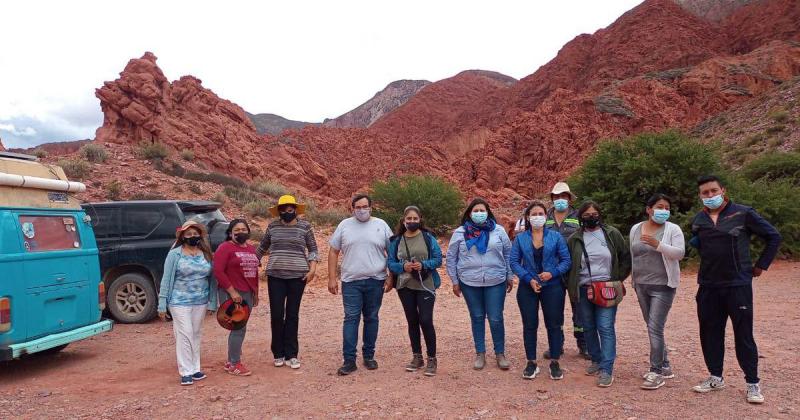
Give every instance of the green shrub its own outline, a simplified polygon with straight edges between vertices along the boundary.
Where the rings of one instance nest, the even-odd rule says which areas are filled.
[[[111,201],[116,201],[120,200],[122,187],[118,180],[114,180],[107,185],[106,190],[106,198]]]
[[[247,184],[241,179],[216,172],[201,172],[188,170],[176,162],[167,162],[160,160],[154,160],[154,167],[160,171],[166,174],[179,177],[190,180],[202,182],[210,182],[225,186],[231,186],[241,188],[247,187]]]
[[[288,189],[282,185],[274,181],[268,180],[257,180],[250,185],[250,189],[274,198],[277,198],[283,195],[288,194]]]
[[[741,174],[746,179],[752,182],[761,180],[768,181],[774,181],[784,179],[788,181],[793,182],[796,187],[800,187],[800,153],[796,152],[771,152],[760,157],[752,161],[742,169]]]
[[[769,113],[769,117],[778,123],[784,123],[788,121],[789,119],[789,113],[785,110],[780,109],[776,109]]]
[[[461,194],[457,187],[441,178],[433,176],[415,176],[411,175],[387,180],[374,182],[371,187],[375,210],[374,215],[382,218],[391,226],[398,224],[402,218],[402,213],[405,207],[412,205],[419,207],[422,212],[427,226],[436,231],[440,231],[457,224],[464,204]]]
[[[102,163],[106,161],[107,157],[107,153],[104,147],[98,144],[89,143],[85,145],[81,148],[79,152],[82,157],[87,160],[94,163]]]
[[[223,204],[226,202],[226,194],[225,196],[224,192],[218,192],[210,199],[213,201]]]
[[[762,133],[758,133],[751,136],[745,141],[745,145],[748,146],[752,146],[763,141],[764,140],[764,136]]]
[[[800,258],[800,205],[800,188],[797,184],[797,177],[791,178],[780,178],[772,181],[766,177],[753,182],[747,179],[737,178],[727,187],[728,194],[734,201],[751,206],[780,232],[783,238],[779,252],[791,258]],[[763,243],[759,240],[755,240],[753,247],[753,259],[757,258],[758,253],[763,249]]]
[[[181,158],[186,161],[193,161],[195,156],[193,151],[186,149],[188,150],[183,150],[180,154]]]
[[[269,209],[272,205],[272,203],[266,200],[261,199],[257,199],[247,203],[243,206],[243,210],[251,217],[260,217],[267,218],[272,216],[269,212]]]
[[[151,160],[159,160],[168,157],[169,153],[168,149],[164,144],[157,142],[141,142],[137,152],[140,158]]]
[[[86,161],[77,159],[62,159],[58,161],[58,165],[63,169],[68,178],[72,179],[76,179],[83,180],[87,174],[88,175],[92,168],[92,164]]]
[[[336,226],[343,220],[350,217],[350,213],[344,210],[338,209],[323,210],[321,209],[307,209],[304,217],[313,224],[317,225]]]
[[[48,152],[45,150],[41,148],[36,148],[30,153],[32,154],[38,158],[41,159],[45,158],[48,156]]]
[[[772,126],[768,128],[767,128],[766,132],[771,135],[777,134],[782,132],[785,130],[785,126],[781,124],[777,124],[779,125]]]
[[[189,191],[195,194],[202,194],[202,188],[198,185],[193,183],[189,183],[187,188],[188,188]]]
[[[244,206],[244,205],[260,198],[257,196],[259,195],[248,189],[230,186],[226,186],[223,191],[227,197],[228,197],[235,203],[240,206]]]
[[[776,148],[784,143],[785,139],[784,139],[780,137],[773,137],[767,142],[767,146],[771,149],[772,149]]]

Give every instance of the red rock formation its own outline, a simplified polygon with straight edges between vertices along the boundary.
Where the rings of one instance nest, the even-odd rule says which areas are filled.
[[[332,127],[347,128],[369,127],[377,120],[393,111],[404,104],[426,86],[432,82],[424,80],[399,80],[391,83],[382,90],[374,95],[371,99],[354,109],[334,119],[326,119],[323,123],[324,126]]]
[[[0,151],[4,151],[6,150],[2,142],[2,139],[0,139]]]

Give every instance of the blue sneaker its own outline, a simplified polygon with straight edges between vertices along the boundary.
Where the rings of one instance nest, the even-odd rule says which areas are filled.
[[[184,386],[192,385],[194,382],[192,376],[182,376],[181,379],[181,385]]]
[[[201,371],[199,371],[190,376],[192,379],[196,381],[202,380],[208,377]]]

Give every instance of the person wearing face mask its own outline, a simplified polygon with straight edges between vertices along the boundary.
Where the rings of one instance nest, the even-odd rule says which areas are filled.
[[[547,213],[546,228],[554,230],[561,234],[566,243],[571,235],[580,229],[580,224],[577,215],[577,211],[572,207],[572,203],[576,198],[566,182],[557,182],[553,187],[550,194],[550,198],[553,204]],[[585,359],[589,360],[590,357],[587,350],[581,318],[580,307],[577,302],[570,298],[570,303],[572,314],[573,333],[579,354]],[[545,359],[550,359],[549,349],[542,354]],[[561,354],[563,354],[563,345],[562,343]],[[563,285],[566,290],[566,282]]]
[[[504,228],[497,223],[488,203],[484,199],[476,198],[468,205],[461,219],[461,225],[454,232],[449,243],[446,262],[447,272],[453,285],[453,293],[458,297],[464,296],[471,319],[471,326],[476,355],[473,368],[479,370],[485,367],[485,324],[488,317],[497,364],[500,369],[507,370],[511,367],[505,355],[505,336],[503,316],[505,297],[513,288],[513,273],[510,267],[510,254],[512,245]]]
[[[405,208],[403,218],[398,225],[395,236],[390,239],[388,250],[388,268],[392,274],[387,282],[396,288],[405,314],[412,351],[412,360],[406,366],[406,371],[413,372],[425,367],[424,376],[435,376],[437,369],[436,346],[436,334],[433,323],[433,313],[436,296],[435,290],[440,286],[440,277],[436,270],[442,263],[442,253],[434,234],[425,228],[420,209],[414,205]],[[427,367],[422,356],[420,330],[425,339],[427,354]]]
[[[223,303],[229,299],[237,303],[245,303],[254,309],[258,304],[258,274],[259,260],[257,256],[255,247],[247,242],[250,236],[250,227],[244,219],[233,219],[226,230],[226,236],[228,240],[219,245],[214,255],[213,272],[218,281],[219,289],[219,302]],[[228,359],[224,366],[224,370],[230,374],[237,376],[249,376],[252,372],[241,362],[242,346],[246,332],[246,327],[231,331],[228,338]]]
[[[588,351],[592,362],[586,371],[586,375],[597,375],[597,386],[608,387],[613,384],[613,368],[616,356],[615,320],[617,311],[617,305],[624,295],[622,283],[631,273],[631,263],[630,250],[623,236],[616,228],[602,223],[602,208],[595,202],[586,200],[576,212],[582,228],[570,237],[567,244],[571,255],[571,267],[568,277],[567,284],[571,299],[575,299],[580,307]]]
[[[538,313],[541,304],[548,339],[550,358],[549,375],[552,380],[559,380],[563,378],[563,372],[559,363],[563,341],[565,290],[562,285],[562,277],[570,270],[571,260],[565,240],[557,231],[545,229],[547,211],[543,202],[535,201],[524,211],[525,231],[517,235],[513,243],[510,259],[510,266],[521,282],[517,290],[517,300],[523,323],[523,335],[527,364],[523,372],[523,379],[534,379],[539,372],[536,353],[539,318]]]
[[[641,389],[656,390],[665,384],[664,380],[674,377],[668,358],[664,334],[664,328],[680,279],[680,262],[685,252],[684,236],[680,227],[668,221],[671,208],[671,199],[663,194],[655,194],[646,203],[647,220],[634,225],[630,231],[629,239],[632,258],[632,282],[648,331],[650,346],[650,370],[645,374]]]
[[[746,398],[749,403],[759,404],[764,402],[758,375],[758,352],[753,333],[753,295],[752,280],[766,271],[777,254],[782,238],[778,231],[752,208],[735,203],[726,196],[726,190],[720,179],[714,176],[703,176],[698,179],[699,194],[705,208],[693,218],[691,245],[698,249],[700,257],[700,267],[698,272],[697,311],[700,328],[700,341],[706,365],[710,374],[708,379],[693,388],[695,392],[706,393],[726,387],[722,376],[725,346],[725,329],[729,317],[734,331],[736,356],[746,380]],[[764,240],[765,246],[756,263],[751,262],[750,243],[753,234]]]
[[[205,226],[194,221],[188,221],[176,230],[176,241],[166,258],[159,292],[158,315],[162,321],[166,321],[167,308],[172,316],[175,339],[178,369],[182,385],[192,385],[195,381],[205,379],[206,375],[201,370],[200,356],[202,324],[206,312],[212,312],[217,309],[216,280],[212,274],[211,263],[213,258]]]
[[[364,318],[362,355],[364,365],[369,371],[379,368],[375,356],[375,348],[379,326],[379,313],[382,302],[383,294],[391,290],[391,285],[386,285],[387,271],[387,250],[389,239],[392,235],[391,230],[384,220],[371,216],[372,199],[364,194],[358,194],[350,201],[354,216],[340,222],[329,241],[328,268],[328,289],[330,293],[337,294],[339,290],[339,279],[341,274],[341,287],[344,310],[343,331],[343,364],[336,373],[341,376],[348,375],[357,370],[356,361],[359,325],[362,314]],[[340,273],[337,266],[340,252],[343,254]]]
[[[300,369],[298,335],[299,313],[302,296],[306,285],[314,279],[319,258],[317,245],[311,224],[305,220],[296,217],[305,213],[305,205],[297,202],[294,196],[282,195],[277,204],[269,209],[272,216],[280,218],[269,224],[256,252],[259,262],[264,254],[270,254],[266,269],[271,323],[271,348],[274,358],[273,366],[278,367],[286,365],[293,369]]]

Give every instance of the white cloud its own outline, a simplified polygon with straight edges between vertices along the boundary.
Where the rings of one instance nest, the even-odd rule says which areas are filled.
[[[30,137],[36,135],[36,130],[31,127],[25,127],[20,130],[16,128],[14,124],[6,124],[0,123],[0,131],[5,131],[9,133],[14,136],[25,137]]]

